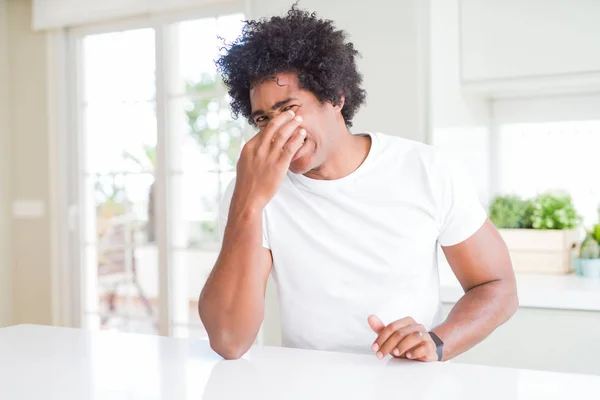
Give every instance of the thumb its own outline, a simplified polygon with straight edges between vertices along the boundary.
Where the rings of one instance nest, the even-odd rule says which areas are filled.
[[[376,316],[372,315],[368,317],[368,322],[371,328],[374,332],[378,334],[385,328],[385,324]]]

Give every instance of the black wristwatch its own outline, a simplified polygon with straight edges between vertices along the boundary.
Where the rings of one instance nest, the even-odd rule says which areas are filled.
[[[429,332],[430,335],[432,339],[436,346],[436,352],[438,356],[438,361],[441,361],[443,356],[443,341],[433,332]]]

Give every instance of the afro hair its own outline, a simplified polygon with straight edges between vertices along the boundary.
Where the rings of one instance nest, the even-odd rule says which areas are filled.
[[[340,105],[342,95],[344,96],[343,117],[347,126],[352,126],[352,120],[356,112],[365,101],[366,93],[362,86],[362,75],[358,72],[355,59],[360,55],[352,43],[346,41],[346,33],[335,28],[332,21],[317,18],[316,14],[300,10],[294,4],[284,17],[275,16],[269,19],[246,21],[241,36],[225,48],[225,53],[216,61],[217,67],[222,76],[230,97],[233,116],[237,118],[240,114],[254,125],[251,115],[250,90],[252,86],[279,73],[286,72],[296,73],[300,87],[313,93],[320,102],[329,102],[334,105]]]

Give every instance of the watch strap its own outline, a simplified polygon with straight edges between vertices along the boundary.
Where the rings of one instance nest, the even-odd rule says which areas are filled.
[[[430,335],[432,339],[436,346],[436,352],[438,356],[438,361],[441,361],[443,356],[443,341],[433,332],[429,332]]]

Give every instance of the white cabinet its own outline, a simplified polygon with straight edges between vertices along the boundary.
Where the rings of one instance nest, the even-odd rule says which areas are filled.
[[[540,86],[551,86],[564,91],[600,85],[600,9],[600,1],[594,0],[460,0],[460,45],[462,82],[467,87],[503,87],[515,90],[524,90]]]
[[[478,345],[469,351],[456,358],[456,362],[480,365],[588,374],[600,375],[600,347],[598,343],[598,332],[600,332],[600,312],[527,308],[521,307],[513,318]],[[445,304],[444,308],[446,315],[454,304]]]

